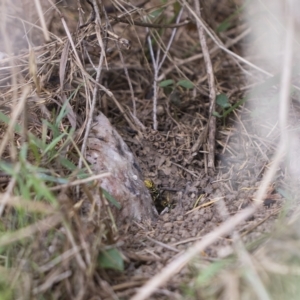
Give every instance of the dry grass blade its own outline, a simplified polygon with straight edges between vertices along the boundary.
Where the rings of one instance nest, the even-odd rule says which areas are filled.
[[[203,53],[208,78],[209,90],[209,96],[210,104],[209,111],[208,132],[208,167],[215,169],[215,147],[216,125],[216,117],[211,114],[215,111],[216,91],[215,82],[213,70],[208,48],[207,45],[203,27],[198,21],[197,24],[197,28],[200,42]],[[195,0],[194,2],[196,14],[201,18],[200,5],[200,1]]]
[[[173,276],[189,263],[194,257],[222,236],[228,233],[232,230],[241,222],[246,219],[254,213],[256,206],[245,210],[242,212],[231,218],[218,228],[202,238],[202,240],[196,243],[172,262],[167,265],[161,272],[156,275],[145,284],[136,294],[131,300],[141,300],[148,299],[149,296],[155,292],[155,290],[164,284]]]
[[[30,212],[39,212],[49,214],[53,213],[54,211],[53,207],[47,204],[38,202],[39,203],[36,203],[32,201],[27,201],[19,197],[14,196],[10,196],[8,202],[5,198],[5,194],[0,193],[0,205],[8,205],[12,207],[18,208],[22,208],[29,211]]]
[[[8,142],[11,138],[13,132],[17,123],[17,120],[20,115],[24,109],[25,107],[25,103],[29,94],[30,90],[30,86],[26,86],[23,90],[21,97],[18,104],[17,105],[14,110],[8,127],[6,132],[1,142],[0,147],[0,157],[1,157],[6,146]]]
[[[40,0],[34,0],[35,2],[36,10],[37,10],[43,31],[44,37],[46,41],[47,42],[51,41],[50,40],[49,32],[48,31],[45,20],[41,5]]]
[[[23,239],[32,237],[36,232],[40,232],[47,231],[52,228],[53,228],[62,222],[62,218],[61,214],[55,214],[37,222],[32,225],[26,227],[16,231],[12,233],[7,233],[1,237],[0,238],[0,246],[3,247],[7,245],[18,241]]]
[[[69,45],[70,45],[69,41],[67,41],[64,46],[61,56],[59,68],[60,87],[61,91],[63,91],[65,78],[66,66],[68,61],[69,53]]]

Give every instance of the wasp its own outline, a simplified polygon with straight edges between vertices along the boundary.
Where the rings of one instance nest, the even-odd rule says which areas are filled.
[[[150,179],[147,179],[143,181],[145,185],[149,191],[157,209],[158,209],[159,212],[165,209],[166,207],[171,208],[171,204],[169,192],[166,198],[164,197],[162,197],[162,193],[156,186],[154,182]]]
[[[156,186],[154,182],[150,179],[146,179],[145,181],[144,179],[144,183],[146,187],[149,191],[154,202],[157,202],[158,199],[159,201],[160,195],[161,194],[159,190]]]

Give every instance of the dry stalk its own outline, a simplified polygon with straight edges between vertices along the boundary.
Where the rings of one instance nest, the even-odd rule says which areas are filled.
[[[10,198],[16,183],[16,177],[13,177],[10,181],[8,185],[5,193],[2,197],[0,207],[0,216],[1,218],[5,207],[10,200]],[[14,171],[18,172],[20,166],[18,163],[15,167]]]
[[[149,47],[151,57],[154,71],[153,88],[153,130],[157,130],[158,125],[157,120],[157,106],[158,88],[157,84],[158,84],[159,73],[162,66],[165,61],[165,60],[168,55],[169,50],[174,40],[177,31],[177,27],[172,30],[172,33],[167,46],[164,52],[164,55],[160,61],[160,58],[161,48],[159,47],[156,54],[156,58],[155,58],[152,46],[150,35],[148,34],[147,40]],[[180,21],[183,11],[183,9],[181,9],[176,19],[176,23],[177,25]],[[147,31],[149,34],[149,30],[147,27]]]
[[[87,183],[92,181],[97,180],[101,178],[107,177],[111,175],[108,171],[107,173],[105,173],[94,175],[90,177],[83,179],[76,180],[72,182],[65,184],[61,184],[63,185],[55,186],[48,189],[52,191],[58,190],[61,190],[69,187],[78,185]]]
[[[192,147],[190,151],[190,156],[188,160],[190,163],[193,158],[194,154],[198,152],[200,148],[208,138],[207,144],[208,150],[208,156],[204,155],[205,159],[205,166],[214,169],[215,167],[214,163],[215,151],[215,146],[216,124],[216,118],[212,114],[215,110],[216,90],[214,77],[212,65],[210,56],[205,37],[204,30],[201,24],[197,21],[197,28],[200,42],[202,50],[202,55],[204,58],[208,80],[209,90],[209,100],[210,104],[209,111],[209,117],[208,122]],[[196,0],[194,3],[197,14],[201,17],[200,6],[200,2]],[[207,168],[205,168],[205,172],[207,173]]]
[[[125,63],[123,55],[118,41],[115,41],[115,44],[118,50],[119,55],[123,68],[128,84],[130,90],[132,101],[133,111],[132,115],[133,113],[134,118],[133,118],[137,125],[140,126],[141,122],[138,119],[136,115],[136,104],[134,92],[131,80],[129,74],[128,69]],[[105,15],[105,17],[108,21],[108,17],[105,8],[103,11]],[[113,32],[113,28],[112,27],[109,23],[110,31]]]
[[[182,5],[184,5],[189,11],[193,16],[197,22],[198,24],[199,22],[208,35],[217,46],[225,52],[231,57],[240,61],[252,68],[264,74],[269,76],[273,76],[274,75],[270,73],[261,68],[235,53],[227,48],[224,44],[214,32],[209,27],[201,17],[196,14],[192,7],[188,4],[186,0],[182,0]]]
[[[245,273],[246,278],[253,287],[253,292],[257,294],[257,299],[264,300],[269,300],[271,299],[269,295],[256,270],[251,258],[237,232],[233,232],[233,240],[235,244],[235,250],[236,250],[240,260],[247,269],[246,275]]]
[[[49,32],[48,31],[45,20],[41,5],[39,0],[34,0],[35,2],[36,9],[39,17],[39,19],[41,23],[42,29],[46,42],[49,42],[50,40]]]
[[[160,81],[164,78],[175,69],[180,72],[179,67],[192,62],[203,58],[203,53],[199,53],[185,59],[177,61],[164,71],[162,75],[160,76],[158,80]],[[228,41],[224,46],[227,48],[229,48],[241,41],[244,38],[252,31],[248,28],[235,38],[233,39]],[[216,46],[209,50],[210,57],[211,56],[217,52],[220,48],[217,44]]]
[[[72,275],[72,272],[69,270],[66,271],[61,273],[58,272],[60,271],[55,271],[48,279],[47,281],[46,281],[41,285],[33,289],[33,295],[37,295],[40,293],[44,292],[55,284],[57,284]]]
[[[101,21],[98,6],[95,0],[93,0],[93,3],[94,9],[96,13],[96,26],[95,24],[96,29],[97,37],[102,50],[100,54],[99,62],[97,70],[96,79],[96,83],[98,83],[100,79],[103,63],[105,56],[104,46],[101,35],[100,30]],[[83,143],[81,148],[81,152],[84,157],[86,148],[89,133],[92,125],[93,116],[98,92],[98,86],[95,84],[93,91],[93,95],[90,110],[89,108],[89,113],[84,137],[83,139]],[[80,157],[78,165],[79,168],[83,167],[82,166],[82,157]]]
[[[242,265],[246,267],[245,277],[253,287],[253,290],[256,294],[258,299],[263,300],[270,300],[268,293],[257,272],[249,254],[246,249],[242,240],[237,230],[233,229],[232,237],[233,243],[234,248],[237,254]],[[227,209],[226,205],[223,199],[220,199],[219,205],[217,205],[218,211],[224,221],[228,219],[229,213]]]
[[[23,91],[21,97],[14,110],[7,130],[1,142],[0,147],[0,157],[1,157],[6,146],[9,140],[13,140],[11,138],[11,136],[17,123],[17,120],[20,115],[24,109],[27,98],[28,95],[30,91],[30,87],[28,86],[26,86]]]
[[[42,220],[38,221],[33,224],[18,230],[12,233],[8,233],[7,235],[3,235],[0,239],[0,243],[1,247],[21,240],[22,239],[27,238],[31,238],[36,232],[40,232],[47,231],[52,228],[53,228],[62,222],[62,218],[61,214],[56,213],[58,214],[52,215]]]

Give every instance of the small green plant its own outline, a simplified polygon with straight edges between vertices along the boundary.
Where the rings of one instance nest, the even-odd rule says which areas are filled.
[[[172,79],[168,79],[163,81],[162,80],[159,84],[159,87],[163,88],[165,94],[169,96],[170,100],[171,103],[178,107],[179,107],[181,103],[180,98],[180,93],[181,95],[180,89],[184,88],[188,90],[193,88],[195,86],[194,85],[191,81],[184,79],[176,82]]]
[[[104,269],[110,269],[120,271],[124,271],[124,262],[120,252],[115,248],[110,248],[112,249],[105,250],[100,253],[98,257],[98,262],[100,267]]]
[[[164,88],[166,88],[171,87],[173,91],[175,88],[180,86],[187,89],[191,89],[195,86],[194,85],[191,81],[185,79],[181,80],[180,80],[176,82],[172,79],[169,79],[162,81],[159,83],[159,87]]]
[[[216,30],[218,33],[223,32],[227,30],[233,26],[234,24],[234,20],[236,20],[242,13],[247,7],[248,3],[250,3],[250,1],[246,1],[244,4],[239,7],[228,17],[222,22],[219,25]]]
[[[229,100],[226,94],[219,94],[216,98],[216,103],[221,110],[221,113],[220,113],[216,111],[213,112],[213,116],[215,116],[219,118],[223,118],[224,124],[225,122],[225,118],[234,110],[241,105],[246,101],[246,98],[244,98],[240,100],[233,105],[232,106],[229,102]]]
[[[180,88],[184,88],[188,90],[193,88],[194,86],[194,85],[191,81],[184,79],[176,82],[172,79],[168,79],[163,81],[162,80],[159,84],[159,87],[163,88],[165,93],[168,95],[172,93],[173,93]]]
[[[215,111],[214,113],[213,111],[213,115],[220,118],[226,116],[225,113],[226,113],[225,109],[231,107],[231,103],[230,105],[229,100],[226,94],[218,94],[216,98],[216,104],[221,108],[222,112],[222,114],[219,113]]]
[[[3,276],[3,278],[0,278],[0,300],[7,300],[12,299],[14,298],[13,293],[14,295],[13,290],[12,290],[7,282],[4,282],[4,274],[2,274]]]

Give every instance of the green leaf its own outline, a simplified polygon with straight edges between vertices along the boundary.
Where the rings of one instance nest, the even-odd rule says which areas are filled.
[[[243,98],[236,103],[223,113],[223,117],[225,117],[235,109],[244,103],[247,99],[248,98]]]
[[[47,146],[47,144],[42,140],[36,137],[31,133],[29,131],[29,141],[30,145],[32,144],[36,146],[39,149],[43,151]]]
[[[222,261],[218,261],[211,264],[203,270],[202,270],[200,274],[197,278],[196,283],[197,281],[197,285],[203,285],[207,283],[208,282],[223,269],[228,265],[228,261],[224,260]]]
[[[26,161],[28,150],[28,145],[29,144],[25,143],[21,146],[19,156],[20,154],[20,160],[24,162],[25,161]]]
[[[229,20],[226,20],[220,24],[217,28],[217,30],[216,28],[217,32],[223,32],[227,30],[232,24]]]
[[[59,127],[54,124],[52,124],[47,121],[46,122],[46,123],[49,128],[52,132],[53,134],[53,138],[55,138],[59,136],[60,134],[60,132]]]
[[[217,32],[221,32],[225,31],[233,25],[233,20],[244,10],[250,1],[250,0],[249,1],[245,1],[243,5],[238,8],[227,18],[218,26],[216,30]]]
[[[10,122],[10,118],[5,115],[5,114],[0,111],[0,121],[1,121],[6,124],[8,125]],[[16,133],[21,134],[21,128],[19,124],[15,124],[15,129],[14,129]]]
[[[51,150],[53,150],[57,144],[61,141],[66,134],[64,133],[54,139],[46,148],[44,151],[43,155],[44,155]]]
[[[223,108],[226,108],[231,107],[231,103],[230,105],[229,100],[226,94],[219,94],[216,99],[216,103]]]
[[[44,183],[44,182],[37,177],[33,175],[29,177],[28,182],[30,179],[30,183],[34,189],[36,193],[36,196],[40,197],[40,199],[45,199],[50,203],[56,205],[57,203],[56,199],[54,196]]]
[[[69,103],[69,102],[72,98],[77,92],[81,85],[80,86],[79,85],[75,91],[73,91],[73,92],[67,99],[64,103],[55,121],[56,125],[59,126],[59,125],[62,120],[68,113],[67,107]]]
[[[31,186],[30,179],[29,179],[26,181],[23,180],[23,178],[17,177],[18,186],[20,193],[22,196],[22,198],[29,200],[31,199]]]
[[[190,89],[194,87],[194,85],[191,81],[184,79],[185,80],[181,80],[177,82],[177,85],[181,86],[187,89]]]
[[[76,170],[76,168],[77,168],[75,164],[66,158],[64,157],[59,157],[59,160],[60,164],[69,170],[72,171]]]
[[[221,115],[216,111],[215,111],[211,114],[214,116],[220,118],[223,116]]]
[[[42,173],[37,173],[37,177],[42,180],[44,181],[56,183],[61,184],[65,184],[69,183],[69,180],[66,178],[59,178],[49,175]]]
[[[288,200],[292,200],[292,196],[289,192],[288,190],[285,190],[281,188],[279,188],[275,190],[277,191],[277,192],[286,199]]]
[[[156,10],[155,10],[148,15],[150,18],[156,18],[161,15],[164,10],[164,8],[160,8]]]
[[[112,269],[120,271],[123,271],[124,269],[124,262],[120,253],[117,249],[113,248],[104,251],[100,253],[98,257],[99,266],[105,269]]]
[[[174,85],[174,80],[170,79],[166,80],[165,80],[159,83],[159,87],[163,87],[161,88],[166,87],[172,85]]]
[[[29,146],[28,144],[30,151],[31,149],[31,152],[34,156],[36,164],[38,165],[40,162],[41,157],[39,149],[40,151],[40,148],[35,145],[37,144],[32,143],[30,139],[29,141]]]
[[[5,162],[6,161],[0,161],[0,170],[4,171],[6,173],[11,176],[15,176],[16,178],[17,174],[16,172],[15,172],[13,164]]]
[[[180,11],[182,6],[181,5],[177,0],[173,5],[173,10],[175,15],[177,16]]]
[[[121,209],[121,204],[111,195],[104,189],[102,187],[102,191],[105,198],[112,204],[119,209]]]

